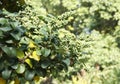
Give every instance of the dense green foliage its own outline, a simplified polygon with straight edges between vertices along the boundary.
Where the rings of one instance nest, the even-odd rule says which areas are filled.
[[[7,84],[5,83],[18,84],[23,84],[27,83],[34,84],[39,84],[40,82],[43,84],[51,83],[58,84],[64,83],[65,84],[120,84],[120,67],[119,69],[120,64],[119,60],[120,60],[120,16],[119,11],[120,13],[120,0],[96,0],[98,1],[90,0],[14,0],[0,0],[0,83]]]

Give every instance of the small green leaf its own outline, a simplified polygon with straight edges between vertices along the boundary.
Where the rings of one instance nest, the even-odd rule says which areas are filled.
[[[20,41],[21,44],[29,44],[30,40],[28,37],[22,37]]]
[[[10,77],[11,73],[11,71],[7,69],[6,68],[3,72],[2,70],[2,76],[4,79],[8,79]]]
[[[24,73],[25,69],[25,65],[23,64],[19,64],[17,69],[16,70],[17,73],[20,74]]]
[[[3,18],[0,18],[0,24],[4,25],[5,24],[8,22],[7,19]]]
[[[17,50],[17,58],[22,59],[24,58],[24,52],[20,50]]]
[[[16,69],[18,68],[18,64],[14,64],[16,65],[12,65],[11,68]]]
[[[30,67],[31,69],[33,66],[31,60],[27,58],[25,61]]]
[[[2,31],[0,31],[0,38],[4,36]]]
[[[49,56],[49,55],[51,51],[50,49],[42,48],[41,51],[42,55],[46,57]]]
[[[70,59],[66,59],[62,61],[65,63],[68,67],[70,64]]]
[[[45,49],[45,54],[43,55],[47,57],[48,55],[49,57],[49,55],[51,51],[50,49]]]
[[[41,63],[41,67],[45,69],[46,68],[51,64],[47,61],[48,62],[43,62]]]
[[[0,30],[4,32],[7,32],[13,29],[9,27],[3,27],[1,28],[0,29]]]
[[[41,53],[41,50],[37,49],[36,51],[37,55],[39,55],[40,57]]]
[[[10,43],[8,44],[14,43],[13,40],[7,40],[6,43]]]
[[[29,81],[32,80],[35,75],[35,72],[33,71],[26,71],[25,74],[25,79]]]

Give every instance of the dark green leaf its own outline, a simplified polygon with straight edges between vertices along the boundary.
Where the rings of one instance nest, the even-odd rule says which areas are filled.
[[[0,31],[0,37],[3,37],[4,36],[2,31]]]
[[[11,73],[11,71],[7,69],[6,68],[3,72],[2,70],[2,76],[4,79],[8,79],[10,77]]]
[[[8,47],[4,46],[3,48],[2,46],[2,50],[10,57],[15,57],[16,55],[16,49],[12,47]]]
[[[12,32],[14,33],[10,33],[12,37],[16,39],[16,40],[20,40],[21,36],[21,33],[19,32]]]
[[[25,79],[29,81],[32,80],[35,75],[35,72],[33,71],[26,71],[25,74]]]
[[[45,61],[41,63],[41,67],[44,68],[46,68],[51,64],[47,61]]]
[[[5,67],[3,61],[0,60],[0,71]]]

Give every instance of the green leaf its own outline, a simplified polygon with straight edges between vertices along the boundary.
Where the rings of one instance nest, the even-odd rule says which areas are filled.
[[[4,65],[3,61],[1,59],[0,62],[0,71],[4,69],[5,66]]]
[[[9,27],[3,27],[1,28],[0,29],[0,30],[4,32],[7,32],[13,29]]]
[[[66,59],[62,61],[65,63],[68,67],[70,64],[70,59]]]
[[[41,50],[41,54],[46,57],[50,55],[49,54],[51,53],[51,50],[50,49],[42,48]]]
[[[4,46],[3,48],[2,46],[2,50],[10,57],[15,57],[16,55],[16,49],[12,47],[8,47]]]
[[[45,54],[43,55],[47,57],[48,55],[49,57],[49,55],[51,51],[50,49],[45,49]]]
[[[16,39],[14,40],[20,40],[21,36],[21,33],[19,32],[15,32],[17,33],[13,32],[9,34],[14,38]]]
[[[4,36],[2,31],[0,31],[0,37],[3,37]]]
[[[3,18],[0,18],[0,24],[4,25],[5,24],[7,23],[7,19]]]
[[[41,50],[37,49],[36,51],[37,55],[39,55],[40,57],[41,53]]]
[[[17,21],[15,22],[11,22],[10,25],[13,26],[11,27],[15,29],[18,25],[19,27],[19,22]]]
[[[7,40],[6,43],[10,43],[8,44],[14,43],[13,40]]]
[[[48,34],[48,32],[44,29],[46,28],[42,28],[38,31],[44,36],[47,36]]]
[[[22,37],[20,41],[21,44],[29,44],[30,40],[28,37]]]
[[[25,74],[25,79],[29,81],[32,80],[35,75],[35,72],[33,71],[26,71]]]
[[[23,64],[19,64],[17,69],[16,70],[17,73],[20,74],[24,73],[25,69],[25,65]]]
[[[2,76],[4,79],[8,79],[10,77],[11,73],[11,71],[7,69],[6,68],[3,72],[2,70]]]
[[[11,68],[16,69],[18,68],[18,64],[14,64],[16,65],[12,65]]]
[[[47,61],[45,61],[41,63],[41,67],[45,69],[46,68],[51,64]]]

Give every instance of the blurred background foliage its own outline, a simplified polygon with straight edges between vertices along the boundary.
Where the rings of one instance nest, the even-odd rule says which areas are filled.
[[[90,0],[0,0],[0,67],[0,83],[5,84],[48,84],[62,84],[60,83],[67,84],[120,84],[120,67],[119,69],[120,64],[119,60],[120,60],[120,5],[120,0],[96,0],[98,1]]]

